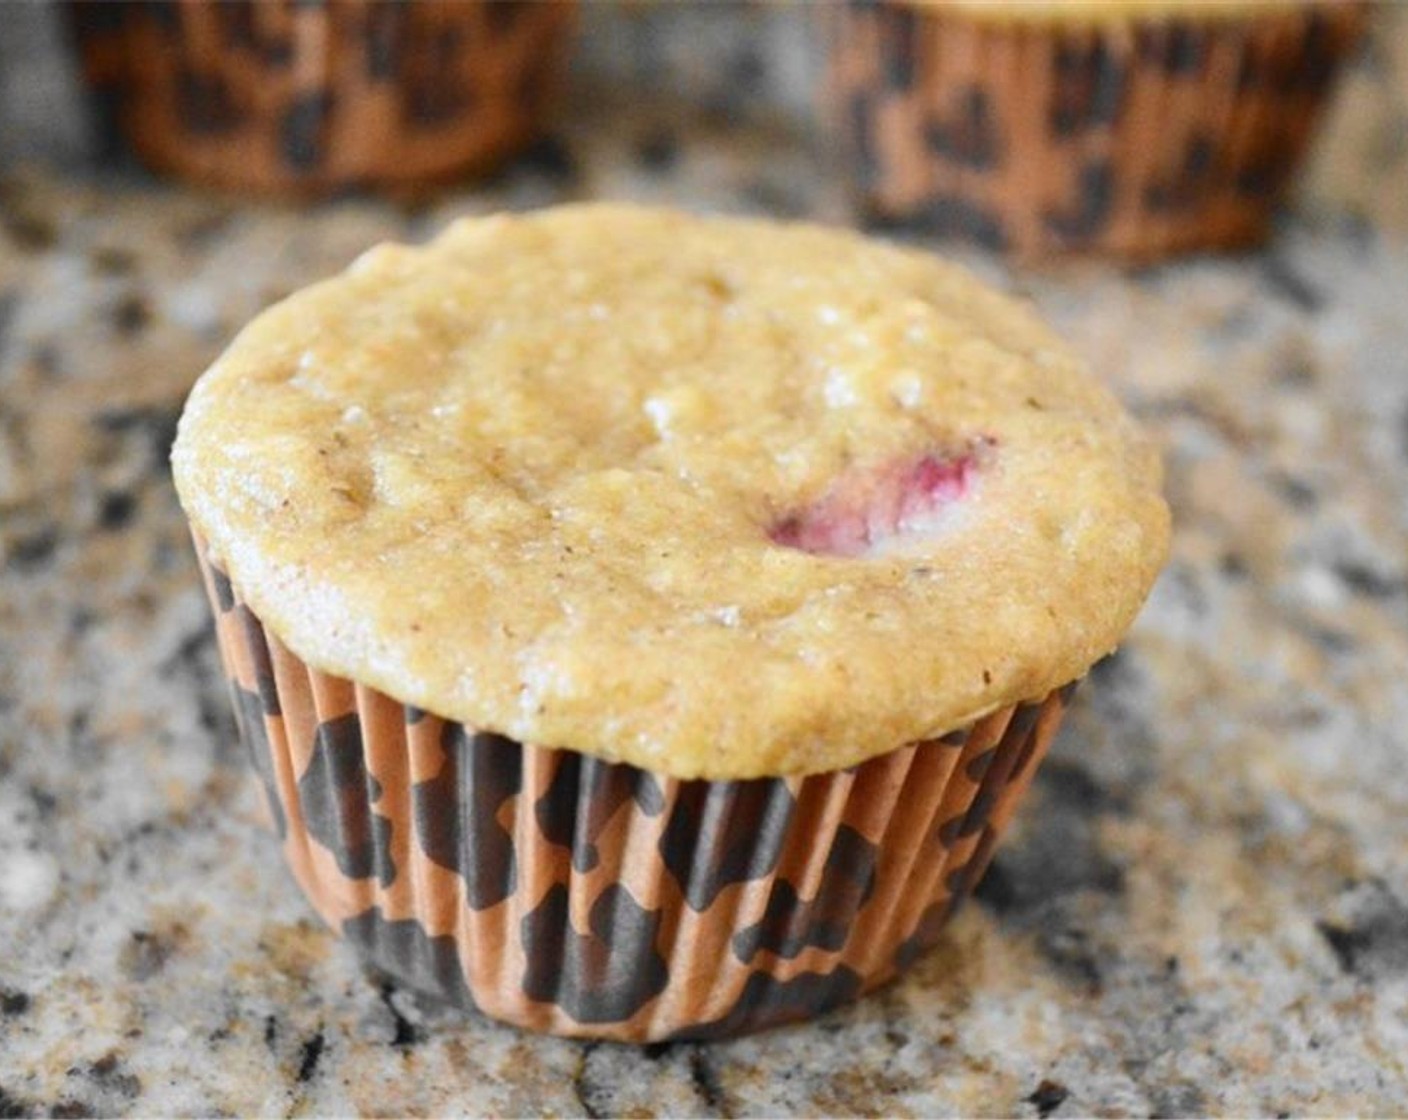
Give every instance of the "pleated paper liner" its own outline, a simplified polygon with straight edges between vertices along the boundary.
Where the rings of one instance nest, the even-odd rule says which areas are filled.
[[[961,733],[899,749],[851,768],[809,776],[741,781],[683,781],[564,750],[525,745],[405,706],[373,689],[311,669],[262,626],[196,541],[240,726],[293,873],[319,914],[381,968],[411,987],[531,1030],[634,1041],[728,1036],[820,1013],[888,980],[934,940],[944,920],[976,884],[1060,723],[1072,686],[992,714]]]
[[[153,168],[210,186],[268,193],[312,194],[352,185],[417,187],[490,167],[533,138],[557,84],[574,10],[569,0],[499,3],[488,0],[223,0],[180,0],[89,2],[74,5],[70,13],[89,84],[139,156]]]
[[[1076,22],[983,19],[904,0],[857,0],[825,8],[831,55],[829,90],[836,126],[847,150],[862,204],[873,221],[962,236],[1029,258],[1075,251],[1147,259],[1189,250],[1235,248],[1264,239],[1275,207],[1305,149],[1336,69],[1356,42],[1368,14],[1360,3],[1311,3],[1289,8],[1249,8],[1245,16],[1141,18]]]

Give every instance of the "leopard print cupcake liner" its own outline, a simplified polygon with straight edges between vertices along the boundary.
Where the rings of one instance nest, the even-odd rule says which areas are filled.
[[[1309,3],[1297,8],[1249,12],[1245,18],[1178,18],[1068,23],[983,19],[903,0],[856,0],[826,8],[831,51],[829,92],[863,208],[874,222],[962,236],[1024,258],[1076,251],[1146,259],[1184,251],[1241,247],[1265,238],[1272,212],[1307,144],[1334,73],[1356,42],[1367,16],[1359,3]]]
[[[124,133],[139,156],[153,168],[213,187],[268,193],[310,194],[356,185],[413,187],[488,168],[532,139],[556,85],[574,12],[568,0],[492,2],[488,0],[223,0],[176,0],[89,2],[74,4],[71,18],[87,77],[108,125]]]
[[[371,688],[310,668],[266,629],[196,541],[240,728],[291,871],[318,913],[376,966],[412,988],[534,1031],[639,1042],[723,1037],[814,1015],[884,983],[920,955],[979,879],[1062,719],[1073,685],[991,714],[964,731],[902,748],[848,769],[808,776],[738,781],[679,780],[565,750],[526,745],[406,706]]]

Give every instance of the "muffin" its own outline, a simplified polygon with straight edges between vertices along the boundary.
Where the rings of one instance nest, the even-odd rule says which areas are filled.
[[[1076,0],[1069,2],[970,0],[940,5],[917,0],[859,0],[829,7],[833,104],[863,208],[872,220],[962,236],[1027,257],[1075,251],[1147,259],[1178,252],[1247,246],[1265,238],[1271,215],[1306,147],[1336,67],[1351,50],[1365,21],[1360,3],[1214,0]]]
[[[721,1036],[813,1014],[880,984],[917,956],[980,876],[1060,721],[1074,683],[1124,635],[1164,559],[1168,526],[1156,454],[1121,408],[1035,315],[941,260],[834,229],[589,204],[457,223],[424,248],[387,245],[257,317],[193,388],[172,454],[178,490],[193,529],[246,741],[295,876],[322,917],[404,983],[530,1029],[637,1041]]]
[[[560,68],[573,7],[567,2],[494,2],[490,0],[228,0],[218,3],[160,0],[154,3],[80,3],[71,15],[87,76],[108,120],[123,132],[138,155],[154,169],[217,188],[268,193],[309,194],[358,185],[410,188],[488,168],[534,138]]]

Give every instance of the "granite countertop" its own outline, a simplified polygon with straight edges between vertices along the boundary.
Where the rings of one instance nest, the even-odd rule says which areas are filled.
[[[1257,255],[1126,271],[1088,263],[1018,274],[986,256],[965,255],[983,274],[1034,299],[1163,441],[1176,524],[1173,557],[1127,645],[1093,674],[979,896],[905,980],[814,1023],[728,1043],[635,1048],[538,1038],[438,1008],[367,974],[305,906],[259,820],[165,457],[190,382],[239,325],[265,304],[387,237],[423,239],[458,213],[602,195],[845,220],[846,201],[796,132],[764,118],[729,129],[716,113],[597,104],[491,183],[414,206],[345,198],[303,212],[189,193],[134,173],[13,169],[0,176],[0,1006],[0,1116],[106,1114],[559,1114],[564,1115],[1401,1113],[1408,1109],[1408,182],[1408,141],[1384,149],[1382,135],[1408,136],[1403,18],[1396,37],[1353,74],[1338,129],[1272,246]]]

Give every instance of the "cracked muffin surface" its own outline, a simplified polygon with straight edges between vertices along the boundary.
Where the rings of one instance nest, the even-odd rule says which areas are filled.
[[[426,247],[378,246],[343,273],[271,307],[243,331],[191,392],[172,458],[188,516],[244,598],[279,639],[312,666],[373,686],[403,702],[529,743],[573,749],[684,778],[738,778],[831,770],[940,734],[1077,678],[1125,633],[1163,561],[1169,525],[1156,454],[1117,402],[1030,311],[935,257],[822,227],[604,205],[459,221]]]

